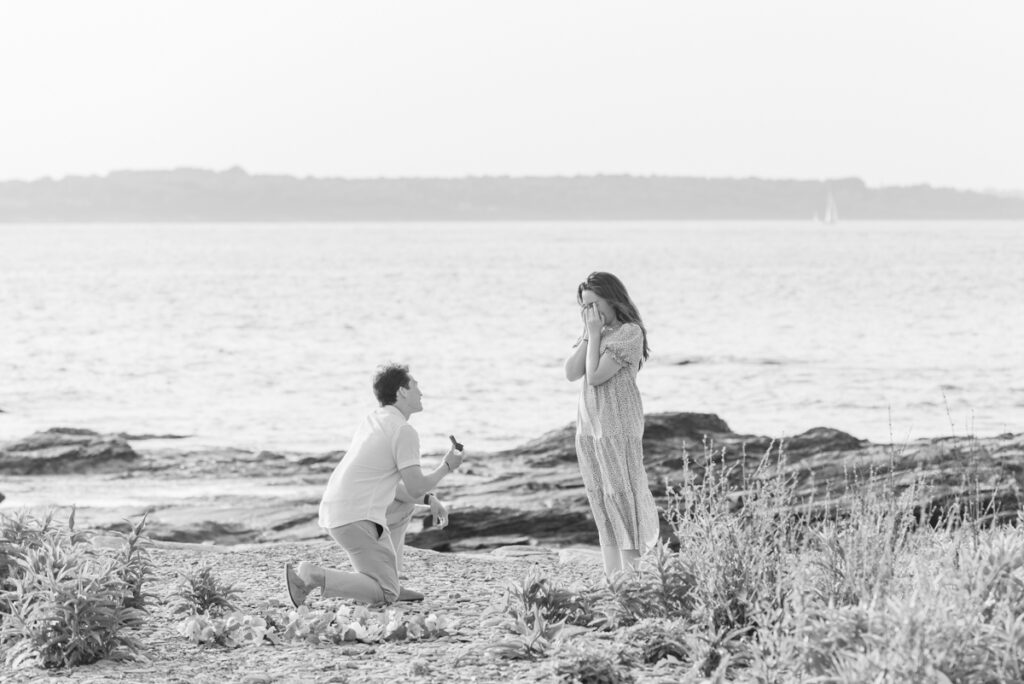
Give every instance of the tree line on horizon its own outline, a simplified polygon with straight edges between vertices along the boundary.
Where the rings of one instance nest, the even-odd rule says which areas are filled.
[[[12,222],[425,221],[634,220],[811,220],[823,216],[831,195],[841,220],[995,220],[1024,219],[1024,198],[924,185],[869,187],[859,178],[812,180],[613,175],[551,177],[380,178],[376,179],[304,178],[282,175],[252,175],[237,167],[224,171],[189,169],[114,172],[105,176],[72,176],[66,178],[0,182],[0,222]]]

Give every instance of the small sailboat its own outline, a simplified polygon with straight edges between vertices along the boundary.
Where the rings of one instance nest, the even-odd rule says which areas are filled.
[[[821,220],[822,223],[829,224],[833,224],[837,223],[839,219],[837,206],[833,195],[830,190],[827,195],[824,216]]]

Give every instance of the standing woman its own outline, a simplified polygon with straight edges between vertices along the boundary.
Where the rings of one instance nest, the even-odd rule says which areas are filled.
[[[576,444],[579,466],[598,529],[606,576],[611,576],[624,568],[633,569],[642,552],[656,543],[659,535],[658,512],[649,488],[643,461],[642,442],[644,415],[636,375],[649,354],[645,328],[638,311],[620,280],[609,272],[593,272],[578,286],[577,299],[580,306],[584,329],[565,365],[566,378],[571,382],[584,378],[578,409]]]

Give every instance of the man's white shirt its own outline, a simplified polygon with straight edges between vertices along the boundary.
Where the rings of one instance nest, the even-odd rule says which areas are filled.
[[[395,497],[397,485],[401,479],[400,470],[410,466],[420,465],[420,448],[418,434],[399,410],[391,404],[380,408],[369,414],[357,429],[349,449],[331,475],[319,506],[319,526],[328,529],[363,520],[368,520],[386,527],[386,509]]]

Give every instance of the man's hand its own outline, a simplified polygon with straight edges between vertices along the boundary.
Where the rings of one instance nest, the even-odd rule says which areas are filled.
[[[444,461],[449,467],[450,471],[454,471],[462,464],[464,457],[463,452],[456,449],[453,445],[444,457]]]
[[[430,496],[430,510],[432,517],[432,525],[439,529],[445,528],[448,524],[448,511],[442,502],[435,496]]]

